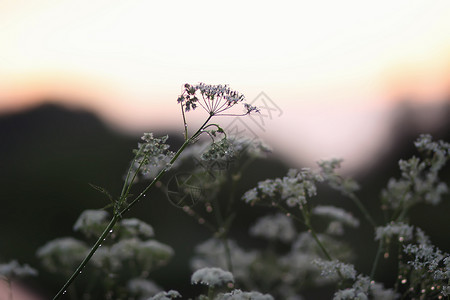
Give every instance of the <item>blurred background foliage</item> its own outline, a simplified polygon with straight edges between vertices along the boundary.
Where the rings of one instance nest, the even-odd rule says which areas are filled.
[[[123,177],[139,138],[114,131],[93,114],[87,111],[65,108],[48,100],[47,104],[12,114],[0,115],[0,223],[0,261],[5,262],[15,258],[40,270],[40,276],[29,283],[46,297],[53,294],[66,278],[57,278],[41,270],[39,261],[35,254],[37,249],[47,241],[64,236],[80,236],[72,231],[73,224],[83,210],[102,208],[108,204],[108,200],[92,188],[89,183],[106,188],[113,195],[120,194]],[[184,212],[170,204],[162,190],[155,189],[129,213],[128,217],[137,217],[152,225],[155,229],[156,239],[175,248],[175,255],[168,265],[155,272],[151,278],[165,289],[176,289],[186,296],[193,295],[196,289],[189,284],[190,273],[189,260],[192,256],[194,246],[210,237],[210,233]],[[362,188],[357,194],[381,224],[382,218],[379,201],[380,192],[390,177],[399,176],[398,160],[416,155],[413,142],[423,129],[416,121],[417,112],[404,104],[399,110],[396,125],[392,128],[391,141],[377,157],[370,157],[371,165],[351,175],[360,183]],[[446,194],[444,200],[438,207],[420,205],[411,212],[412,224],[419,226],[431,236],[432,242],[445,251],[450,251],[450,241],[448,237],[450,202]],[[270,158],[255,160],[242,177],[237,190],[239,197],[261,180],[283,176],[289,167],[302,167],[301,162],[296,166],[288,166],[275,153]],[[352,245],[357,255],[356,267],[360,272],[369,273],[376,249],[371,227],[362,220],[361,229],[351,230],[344,236]],[[238,215],[231,229],[231,237],[238,240],[243,247],[261,246],[257,241],[249,240],[247,230],[257,217],[267,212],[267,209],[250,207],[239,202]],[[362,217],[349,200],[325,187],[321,187],[316,198],[319,203],[336,205],[350,210],[357,216]],[[444,122],[431,133],[435,139],[450,141],[450,100],[441,107],[445,114]],[[381,262],[376,280],[393,283],[394,265],[388,259]],[[155,136],[168,134],[172,150],[182,143],[182,133],[154,132]],[[450,183],[450,168],[446,167],[442,175],[443,181]],[[164,178],[163,183],[167,183],[168,178]]]

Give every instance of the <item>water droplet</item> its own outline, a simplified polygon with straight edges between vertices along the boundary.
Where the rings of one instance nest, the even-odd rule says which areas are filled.
[[[146,194],[142,195],[145,197],[146,197]]]
[[[101,245],[100,243],[99,247],[103,246]]]
[[[65,289],[63,292],[63,295],[67,293],[67,291]]]
[[[79,274],[83,273],[81,272],[83,271],[79,271]]]
[[[109,232],[109,233],[113,233],[113,232],[112,228]]]

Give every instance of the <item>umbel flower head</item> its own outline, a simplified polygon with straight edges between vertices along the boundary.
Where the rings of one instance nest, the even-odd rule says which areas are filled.
[[[259,110],[255,107],[245,102],[245,96],[231,89],[230,89],[228,85],[208,85],[204,83],[200,83],[196,85],[185,83],[183,93],[179,96],[177,101],[183,105],[186,112],[193,110],[200,106],[212,116],[223,115],[236,115],[234,114],[223,113],[239,103],[243,103],[245,110],[241,115],[246,115],[252,112],[258,112]]]

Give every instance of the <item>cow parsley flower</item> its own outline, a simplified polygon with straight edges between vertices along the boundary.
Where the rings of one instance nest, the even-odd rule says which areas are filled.
[[[219,142],[213,142],[208,148],[201,156],[202,159],[206,161],[211,162],[229,161],[234,158],[235,152],[234,147],[232,143],[226,138],[222,138]]]
[[[326,261],[321,259],[316,259],[311,262],[315,265],[321,270],[321,275],[325,277],[330,277],[336,279],[339,273],[344,279],[355,279],[357,274],[355,269],[353,265],[346,264],[341,262],[337,260],[330,261]]]
[[[170,167],[170,162],[174,155],[172,151],[168,150],[170,146],[166,143],[168,139],[168,135],[158,138],[154,137],[152,133],[145,133],[141,138],[143,142],[138,143],[138,149],[134,150],[134,152],[136,155],[134,162],[133,169],[131,173],[132,174],[139,170],[145,179],[153,179],[161,170],[166,169]],[[129,181],[133,178],[127,178]]]
[[[213,300],[274,300],[274,298],[269,294],[264,294],[257,292],[254,291],[250,292],[244,292],[238,289],[231,291],[230,293],[220,294]]]
[[[168,262],[174,253],[173,249],[169,246],[161,243],[155,240],[150,240],[144,242],[136,238],[130,238],[128,239],[123,239],[111,246],[110,255],[114,258],[123,263],[130,260],[137,260],[142,268],[149,271]]]
[[[82,212],[75,223],[73,227],[73,231],[80,231],[87,237],[100,235],[103,231],[107,224],[109,214],[103,210],[91,210],[89,209]]]
[[[225,112],[237,104],[242,103],[244,107],[244,113],[240,115],[246,115],[252,112],[258,112],[259,110],[255,107],[245,102],[245,96],[231,89],[230,89],[228,85],[209,85],[202,83],[196,85],[186,84],[184,86],[184,92],[178,97],[177,101],[183,105],[186,112],[194,110],[199,106],[203,108],[210,116],[231,115],[237,115],[235,114],[226,114]]]
[[[218,239],[212,238],[200,244],[195,247],[195,251],[196,255],[191,259],[191,268],[195,270],[207,267],[212,267],[227,268],[226,250],[222,241]],[[249,272],[250,266],[254,263],[258,256],[258,254],[254,251],[246,251],[240,247],[238,245],[235,241],[229,239],[228,244],[230,249],[232,266],[233,266],[233,274],[236,279],[243,280],[247,279],[250,275]]]
[[[279,213],[272,216],[265,216],[259,219],[250,229],[250,234],[254,236],[266,238],[270,240],[280,240],[286,243],[291,241],[296,237],[296,233],[292,219],[283,214]]]
[[[48,242],[37,250],[37,255],[45,268],[51,272],[58,273],[71,272],[75,268],[76,268],[86,255],[88,251],[88,247],[83,242],[70,237],[66,237],[53,240]]]
[[[243,195],[242,199],[248,203],[252,203],[264,201],[271,205],[276,202],[283,201],[290,207],[299,206],[306,204],[307,198],[314,197],[317,193],[316,182],[322,181],[322,177],[320,175],[316,174],[306,167],[300,170],[290,169],[285,177],[282,178],[270,179],[265,180],[258,183],[257,187],[247,192]]]
[[[37,270],[36,270],[28,265],[29,264],[20,265],[17,260],[13,260],[8,263],[2,264],[0,264],[0,279],[3,275],[3,277],[10,278],[22,277],[31,276],[37,276],[38,274]]]
[[[381,284],[371,281],[369,277],[361,275],[358,276],[352,287],[345,289],[337,291],[334,295],[334,300],[355,300],[353,299],[366,300],[370,299],[379,300],[395,300],[398,296],[393,290],[389,289],[385,289]]]
[[[130,293],[131,294],[138,297],[137,299],[147,299],[147,298],[155,295],[160,292],[161,292],[162,289],[152,281],[142,278],[134,278],[130,280],[129,280],[127,284],[127,288]]]
[[[343,194],[348,196],[353,194],[355,191],[359,190],[359,186],[356,181],[350,178],[345,178],[340,175],[336,172],[336,169],[340,168],[341,164],[343,160],[341,159],[334,159],[326,161],[320,161],[317,163],[321,169],[321,174],[325,181],[334,189],[341,192]]]
[[[448,188],[447,184],[439,180],[438,173],[446,163],[450,157],[449,149],[450,144],[442,141],[433,141],[431,135],[421,135],[415,143],[418,150],[424,154],[424,159],[414,157],[408,160],[400,160],[399,165],[401,172],[401,177],[398,179],[390,179],[387,186],[382,192],[382,201],[388,207],[394,209],[411,206],[421,202],[436,205],[441,202],[442,195],[448,192]]]
[[[384,239],[388,241],[390,241],[391,240],[393,236],[398,236],[398,237],[400,241],[404,241],[411,240],[413,236],[413,227],[409,225],[405,224],[401,222],[391,222],[391,223],[385,226],[381,226],[376,228],[375,235],[375,240],[379,240]]]
[[[180,298],[182,297],[180,293],[178,291],[172,290],[167,291],[169,292],[161,292],[150,298],[147,300],[170,300],[176,298]]]
[[[340,208],[333,206],[322,206],[320,205],[313,208],[312,213],[315,215],[327,217],[331,218],[332,220],[340,222],[349,226],[355,228],[359,226],[359,221],[357,218],[353,217],[353,215],[341,208]]]
[[[150,240],[141,243],[139,248],[137,252],[137,258],[145,269],[152,269],[159,266],[164,265],[172,258],[174,254],[174,250],[169,246],[158,241],[154,240]]]
[[[152,227],[148,224],[136,218],[125,218],[127,219],[122,219],[120,222],[120,226],[119,231],[121,236],[128,237],[136,237],[140,235],[147,238],[149,237],[153,237],[154,235],[154,231]]]
[[[234,283],[234,278],[231,272],[222,270],[221,268],[217,268],[213,267],[214,268],[203,268],[199,270],[195,271],[191,277],[191,284],[195,284],[199,283],[210,286],[220,286],[225,285],[229,283]]]

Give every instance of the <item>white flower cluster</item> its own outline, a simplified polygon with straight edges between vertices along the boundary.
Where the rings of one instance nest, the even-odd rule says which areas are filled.
[[[147,300],[170,300],[176,298],[180,298],[182,297],[180,293],[178,291],[172,290],[167,291],[169,292],[161,292],[150,298]]]
[[[341,275],[345,279],[351,279],[355,280],[357,274],[355,269],[353,265],[343,263],[337,260],[330,261],[326,261],[321,259],[316,259],[311,262],[315,265],[321,270],[321,276],[329,278],[337,279]]]
[[[161,292],[162,289],[152,281],[142,278],[137,277],[139,278],[134,278],[128,281],[127,286],[127,288],[130,294],[136,297],[143,300],[155,295],[160,292]]]
[[[286,243],[290,242],[294,239],[296,235],[296,231],[293,224],[292,219],[283,214],[279,213],[278,214],[265,216],[259,219],[250,229],[250,235],[258,237],[263,237],[269,240],[279,240]]]
[[[316,182],[322,181],[322,177],[320,175],[313,173],[309,168],[304,168],[300,170],[290,169],[287,175],[281,179],[277,178],[273,180],[269,179],[259,182],[256,188],[254,188],[248,191],[243,195],[242,200],[248,203],[253,203],[263,201],[267,201],[270,205],[275,202],[284,201],[290,207],[305,205],[307,201],[307,197],[314,197],[317,193]]]
[[[70,237],[66,237],[53,240],[48,242],[37,250],[37,255],[40,259],[43,265],[48,271],[56,273],[70,273],[74,270],[87,254],[88,248],[85,243]]]
[[[226,251],[222,241],[221,240],[212,238],[196,246],[195,251],[196,255],[191,260],[191,268],[195,270],[207,267],[219,267],[224,269],[227,268]],[[249,277],[249,269],[251,264],[256,260],[258,255],[255,251],[245,251],[237,245],[235,241],[229,239],[228,244],[230,249],[233,272],[236,279],[245,280]]]
[[[431,166],[432,172],[436,172],[443,167],[450,156],[450,143],[445,142],[441,140],[437,141],[433,141],[432,135],[426,134],[422,134],[415,143],[415,145],[419,151],[432,153],[433,155],[432,159],[428,162]]]
[[[307,232],[301,233],[293,244],[289,253],[279,258],[279,264],[285,272],[284,276],[282,278],[284,290],[289,290],[289,287],[293,287],[301,285],[307,281],[312,282],[317,286],[321,286],[329,284],[336,281],[336,278],[327,277],[321,276],[317,266],[312,264],[311,262],[318,259],[323,255],[322,251],[315,241],[311,234]],[[318,237],[324,246],[333,257],[337,257],[342,261],[350,259],[351,253],[347,245],[336,239],[334,239],[328,235],[318,234]]]
[[[154,231],[152,227],[148,224],[136,218],[125,218],[127,219],[122,219],[120,222],[119,228],[120,236],[123,237],[133,237],[142,236],[146,238],[153,237],[154,235]]]
[[[166,168],[170,168],[170,162],[174,155],[173,151],[169,151],[170,146],[166,144],[168,137],[167,135],[160,138],[154,137],[152,133],[144,133],[141,139],[145,142],[141,143],[138,143],[138,149],[133,151],[137,154],[134,163],[134,171],[139,170],[145,178],[149,179],[153,179],[162,169]],[[129,181],[133,178],[128,178]]]
[[[264,157],[273,150],[266,144],[262,141],[257,139],[253,140],[248,138],[228,137],[229,141],[233,144],[235,151],[241,155],[245,152],[247,154],[251,157]]]
[[[401,242],[411,240],[413,236],[413,226],[408,225],[401,222],[391,222],[391,223],[385,226],[381,226],[376,228],[375,233],[375,240],[379,240],[384,239],[388,241],[390,241],[391,240],[393,236],[398,236],[399,241]]]
[[[81,231],[84,235],[88,237],[95,236],[99,236],[103,231],[107,224],[108,219],[109,215],[106,211],[102,210],[89,210],[89,209],[82,212],[75,223],[73,227],[73,231]]]
[[[221,114],[235,105],[244,101],[245,96],[233,90],[227,85],[208,85],[204,83],[200,83],[196,85],[185,84],[183,93],[178,97],[177,102],[183,105],[186,112],[196,109],[198,104],[200,106],[212,116]],[[250,104],[244,103],[244,107],[246,111],[244,114],[248,114],[253,111],[257,112],[259,110]],[[201,93],[199,96],[197,92]]]
[[[147,272],[160,266],[165,264],[170,260],[174,253],[173,249],[169,246],[161,243],[155,240],[142,241],[137,238],[131,238],[127,239],[123,239],[109,247],[105,246],[93,256],[93,262],[100,266],[109,266],[117,271],[126,266],[131,260],[140,262],[139,263],[140,268]]]
[[[244,292],[238,289],[231,291],[230,293],[220,294],[213,300],[274,300],[274,298],[269,294],[264,294],[257,292],[254,291],[250,292]]]
[[[450,256],[448,253],[444,253],[436,247],[430,244],[420,244],[416,245],[410,244],[404,247],[404,253],[413,257],[413,260],[409,260],[407,263],[417,271],[422,274],[423,281],[426,276],[431,276],[436,288],[437,287],[442,288],[441,292],[443,296],[450,296]]]
[[[221,286],[225,285],[229,283],[234,283],[234,278],[232,273],[228,271],[224,271],[223,269],[214,267],[209,268],[203,268],[196,271],[192,274],[191,279],[191,283],[196,284],[198,283],[210,286]]]
[[[13,260],[8,263],[2,264],[0,264],[0,280],[2,276],[8,278],[13,278],[31,276],[37,276],[38,274],[37,270],[31,267],[27,264],[21,265],[15,260]]]
[[[218,142],[212,142],[206,151],[202,153],[201,158],[202,159],[208,162],[218,162],[225,161],[225,162],[229,161],[233,159],[235,154],[234,146],[227,138],[223,138]]]
[[[341,164],[343,160],[341,159],[334,159],[327,161],[320,161],[317,163],[321,169],[321,174],[325,181],[334,189],[340,192],[345,195],[352,195],[355,191],[359,190],[359,185],[353,179],[349,178],[344,178],[336,172],[336,169],[340,168]]]
[[[382,284],[371,281],[369,277],[361,275],[358,276],[352,287],[342,290],[337,291],[334,295],[334,300],[356,300],[354,299],[363,300],[367,300],[371,299],[376,300],[392,300],[397,299],[398,295],[394,291],[390,289],[385,289]]]
[[[336,207],[334,206],[330,206],[320,205],[313,208],[312,213],[313,214],[315,215],[327,217],[333,220],[351,227],[356,228],[360,225],[359,220],[356,218],[350,213],[341,208]]]
[[[441,202],[442,195],[448,192],[448,186],[439,180],[438,173],[448,160],[450,156],[449,152],[450,144],[442,141],[433,142],[431,135],[421,135],[415,144],[419,151],[424,153],[426,156],[422,161],[418,158],[414,157],[408,160],[400,160],[399,165],[401,172],[401,177],[398,179],[391,178],[388,183],[387,187],[382,191],[382,201],[389,207],[395,209],[413,205],[420,202],[423,202],[435,205]]]

